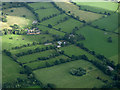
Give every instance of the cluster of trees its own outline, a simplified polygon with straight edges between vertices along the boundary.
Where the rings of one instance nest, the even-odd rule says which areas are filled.
[[[7,16],[6,15],[2,15],[2,19],[1,17],[0,21],[5,22],[7,22]]]
[[[80,67],[78,68],[73,68],[68,72],[72,75],[77,76],[82,76],[86,74],[86,70]]]
[[[74,34],[70,34],[66,33],[63,38],[63,40],[69,41],[70,43],[74,44],[78,41],[83,40],[85,40],[85,37],[84,36],[80,34],[78,35]]]

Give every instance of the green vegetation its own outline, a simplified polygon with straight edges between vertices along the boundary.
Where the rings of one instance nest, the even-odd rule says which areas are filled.
[[[86,38],[87,39],[81,42],[83,42],[85,47],[89,48],[89,49],[101,54],[107,56],[105,57],[109,58],[113,56],[118,54],[118,39],[117,35],[107,32],[99,30],[100,29],[96,29],[92,27],[88,26],[82,28],[75,33],[80,34],[81,34],[85,36]],[[112,43],[107,42],[107,38],[110,37],[112,37]],[[112,61],[116,61],[118,60],[114,60]]]
[[[68,2],[55,2],[58,6],[64,10],[69,14],[68,12],[70,11],[70,15],[79,16],[80,20],[85,20],[87,22],[91,22],[102,17],[102,15],[94,13],[81,10],[80,11],[78,6],[77,8],[77,6],[72,4]]]
[[[109,77],[104,74],[98,69],[90,63],[86,61],[80,60],[79,61],[75,61],[59,65],[48,68],[41,69],[37,70],[34,71],[34,73],[38,80],[40,80],[45,84],[49,82],[50,83],[55,84],[57,88],[63,88],[61,87],[68,88],[91,88],[96,87],[98,88],[105,84],[106,83],[104,83],[100,80],[95,79],[98,77],[99,77],[106,80],[111,81]],[[86,75],[79,77],[74,76],[68,73],[70,71],[68,70],[74,67],[79,67],[79,66],[85,69],[86,69]],[[88,68],[92,68],[91,70]]]
[[[88,10],[99,13],[103,13],[107,12],[110,13],[108,12],[112,13],[116,11],[118,7],[118,3],[110,2],[76,2],[76,4],[80,6],[80,9],[84,10]],[[72,0],[75,1],[77,0]]]
[[[20,7],[16,8],[12,8],[3,10],[3,13],[8,15],[6,15],[7,17],[7,22],[3,22],[2,25],[3,30],[4,28],[8,28],[11,29],[10,26],[10,25],[17,24],[22,28],[26,28],[24,27],[31,25],[33,20],[35,20],[36,19],[34,15],[32,14],[33,13],[26,8],[24,7]],[[23,17],[24,14],[26,17]],[[10,11],[13,10],[13,12]]]
[[[118,20],[118,14],[116,13],[110,16],[106,16],[105,18],[101,19],[98,20],[92,23],[93,26],[97,26],[101,29],[104,29],[108,31],[113,31],[117,29],[118,27],[118,23],[119,25]],[[103,22],[104,22],[104,23],[103,24]]]
[[[2,71],[2,81],[3,83],[7,82],[11,82],[16,81],[17,78],[21,78],[22,79],[26,78],[26,75],[22,75],[18,72],[20,72],[21,69],[22,71],[22,67],[17,64],[17,63],[12,60],[13,59],[7,56],[3,53],[2,56],[3,60],[2,61],[3,65],[2,66],[3,70]]]

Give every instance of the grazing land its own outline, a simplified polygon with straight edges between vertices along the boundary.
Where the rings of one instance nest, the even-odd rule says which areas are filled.
[[[104,83],[99,80],[96,79],[97,76],[98,78],[98,76],[102,78],[103,79],[108,79],[106,80],[111,81],[109,77],[104,74],[95,67],[90,63],[82,60],[78,60],[80,61],[75,61],[67,63],[61,65],[55,66],[48,68],[38,70],[34,71],[35,76],[44,83],[46,84],[47,82],[51,83],[56,84],[57,89],[58,88],[63,88],[61,87],[68,88],[93,88],[95,84],[96,87],[99,87],[104,84]],[[69,74],[69,70],[74,67],[79,67],[79,66],[87,70],[87,74],[83,76],[79,77],[71,76],[73,75]],[[91,70],[88,68],[92,68]],[[99,74],[96,73],[101,73]],[[45,78],[47,79],[44,79]]]
[[[3,27],[0,30],[2,41],[0,41],[0,47],[2,47],[0,55],[2,54],[2,67],[3,65],[2,72],[2,80],[3,78],[2,84],[3,88],[39,88],[40,90],[58,88],[117,88],[120,86],[116,77],[120,78],[118,72],[120,69],[120,64],[118,60],[120,53],[118,49],[119,26],[118,17],[119,13],[118,3],[112,2],[90,2],[92,3],[84,2],[77,2],[74,0],[65,2],[2,2],[3,6],[0,11],[2,14],[1,18],[0,23]]]

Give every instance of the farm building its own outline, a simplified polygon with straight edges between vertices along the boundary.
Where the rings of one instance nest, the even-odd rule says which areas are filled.
[[[37,29],[36,31],[36,28],[32,29],[29,29],[31,30],[27,29],[27,34],[34,34],[32,35],[36,34],[40,34],[40,30]]]

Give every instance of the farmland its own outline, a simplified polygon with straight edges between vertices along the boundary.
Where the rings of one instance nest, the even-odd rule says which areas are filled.
[[[89,63],[82,60],[78,61],[74,61],[70,63],[66,63],[61,65],[55,66],[48,69],[48,68],[43,69],[34,71],[34,72],[36,76],[39,80],[43,80],[41,81],[46,84],[47,82],[51,83],[56,84],[57,89],[58,88],[63,88],[61,87],[68,88],[90,88],[94,87],[94,85],[97,87],[99,87],[104,84],[104,83],[96,79],[97,75],[98,76],[102,78],[106,78],[104,79],[110,80],[109,77],[108,77],[101,72],[95,67]],[[86,69],[87,70],[87,74],[85,76],[79,77],[75,77],[69,74],[69,69],[73,67],[78,67],[80,66]],[[93,70],[89,70],[89,67],[93,68],[91,69]],[[101,73],[101,75],[96,74],[98,73]],[[95,72],[95,74],[91,74],[94,72]],[[46,80],[44,79],[45,77],[46,79]],[[49,73],[49,77],[48,75]],[[89,83],[91,84],[88,84]]]
[[[73,0],[73,2],[12,2],[3,2],[2,12],[3,12],[0,23],[2,23],[3,27],[1,30],[2,36],[0,36],[2,40],[0,44],[2,56],[2,64],[3,68],[2,73],[2,80],[3,88],[38,88],[41,90],[43,90],[47,88],[51,89],[56,88],[113,88],[118,88],[119,83],[117,81],[116,75],[119,79],[118,71],[120,62],[119,64],[118,58],[120,53],[118,50],[118,46],[119,29],[118,18],[117,3],[111,2],[111,3],[93,2],[89,3],[85,2],[77,2]]]
[[[17,24],[22,28],[26,27],[24,26],[28,26],[33,23],[31,22],[36,19],[35,18],[33,14],[27,9],[25,7],[21,7],[19,8],[12,8],[4,10],[3,14],[4,13],[7,13],[7,16],[8,22],[6,22],[2,23],[2,28],[11,28],[10,25]],[[26,17],[23,17],[24,14]],[[13,10],[13,12],[10,11]],[[28,13],[25,13],[26,12]]]
[[[94,27],[87,26],[82,28],[76,32],[76,33],[80,34],[79,33],[84,35],[86,38],[85,42],[84,40],[83,42],[85,46],[92,50],[96,51],[98,53],[102,53],[100,54],[104,55],[109,58],[113,56],[118,54],[118,46],[117,42],[118,44],[118,39],[117,35],[105,32],[98,29],[92,28]],[[112,37],[113,41],[113,43],[108,43],[107,40],[108,37]],[[116,64],[118,62],[117,60]],[[105,49],[100,49],[103,48]],[[99,38],[96,38],[97,37]],[[97,42],[98,41],[100,42]]]
[[[80,8],[84,10],[84,9],[88,10],[99,13],[105,13],[106,11],[112,13],[116,11],[118,7],[118,3],[106,2],[76,2],[76,4],[80,6]],[[74,1],[76,0],[72,0]],[[97,8],[96,9],[96,7],[97,7]]]

